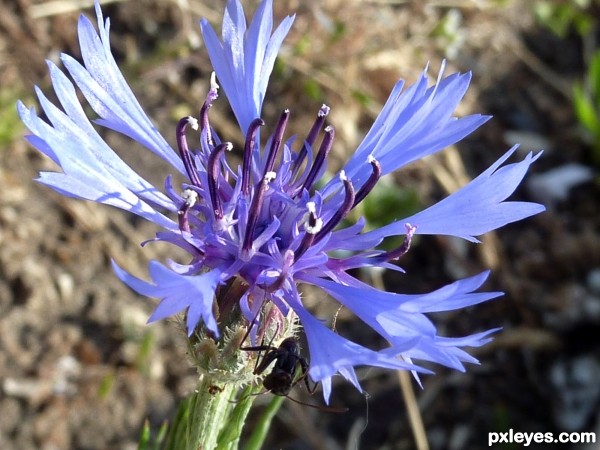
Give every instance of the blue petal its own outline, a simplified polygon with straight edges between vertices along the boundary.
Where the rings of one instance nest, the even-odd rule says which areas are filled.
[[[78,31],[82,57],[85,63],[85,68],[68,55],[61,55],[61,59],[82,92],[94,110],[101,118],[97,123],[124,134],[137,141],[168,162],[180,172],[184,173],[183,165],[178,155],[169,145],[149,119],[139,104],[120,71],[110,51],[109,33],[110,23],[108,18],[104,24],[99,2],[95,3],[99,35],[88,18],[80,16]]]
[[[247,31],[243,8],[238,0],[229,0],[226,7],[222,29],[222,44],[206,19],[201,20],[200,25],[210,59],[218,79],[224,90],[242,131],[246,132],[252,120],[260,116],[268,82],[278,51],[294,20],[293,16],[286,17],[271,36],[273,21],[271,0],[264,0],[257,10]]]
[[[518,148],[514,147],[488,169],[461,189],[425,210],[405,219],[399,220],[388,225],[364,234],[361,239],[383,238],[388,236],[405,234],[405,223],[410,223],[417,227],[416,234],[447,235],[456,236],[474,242],[479,242],[475,237],[496,229],[513,222],[521,220],[544,211],[545,207],[537,203],[523,202],[505,202],[506,198],[511,195],[521,182],[530,166],[541,154],[534,155],[530,152],[522,161],[499,168],[502,163]]]
[[[219,333],[216,321],[213,315],[213,301],[216,289],[220,281],[221,275],[221,270],[215,269],[202,275],[190,276],[179,275],[155,261],[151,261],[149,269],[154,284],[143,281],[125,272],[113,261],[112,265],[118,278],[141,295],[162,299],[147,322],[151,323],[178,313],[187,308],[187,327],[188,335],[192,334],[198,323],[202,320],[206,327],[218,337]]]
[[[323,381],[325,402],[329,403],[330,385],[330,379],[338,372],[354,385],[357,389],[361,389],[354,372],[354,367],[363,365],[400,370],[414,370],[427,373],[428,371],[412,364],[407,363],[392,356],[388,356],[384,353],[371,350],[342,337],[326,327],[306,310],[295,295],[285,299],[298,316],[305,331],[310,353],[310,366],[309,373],[311,378],[316,382]]]
[[[51,103],[37,87],[36,90],[41,106],[55,129],[79,136],[83,140],[89,143],[90,157],[97,161],[98,166],[103,167],[129,189],[142,198],[166,209],[176,210],[172,201],[133,170],[103,141],[87,118],[79,101],[75,90],[72,84],[62,72],[52,63],[48,62],[51,79],[56,95],[64,109],[64,113]],[[58,156],[63,150],[59,148],[54,151]]]
[[[457,369],[462,369],[460,362],[452,353],[452,349],[444,348],[437,344],[439,338],[436,334],[436,328],[422,313],[429,312],[447,311],[471,306],[501,296],[501,292],[474,293],[488,277],[489,271],[450,284],[430,293],[414,295],[398,294],[378,290],[354,279],[351,286],[306,275],[299,277],[303,280],[320,287],[349,309],[368,325],[392,344],[392,349],[386,349],[387,353],[423,359],[436,362]]]
[[[463,362],[474,364],[479,364],[478,360],[459,347],[479,347],[491,341],[490,335],[500,330],[500,328],[496,328],[487,331],[460,338],[450,338],[437,336],[420,340],[415,346],[402,353],[403,357],[409,360],[416,359],[433,362],[444,365],[450,368],[464,372],[465,370]],[[385,352],[391,355],[398,354],[393,347],[385,350]]]
[[[58,191],[69,196],[81,198],[115,206],[139,215],[166,228],[176,228],[176,224],[143,200],[142,196],[168,205],[169,200],[159,195],[153,187],[132,172],[127,176],[122,176],[124,168],[119,165],[119,160],[98,135],[91,135],[52,105],[38,90],[40,101],[46,110],[47,114],[56,123],[55,128],[41,120],[32,109],[27,109],[20,101],[17,106],[23,122],[36,138],[29,141],[35,144],[44,144],[37,147],[48,154],[48,149],[52,149],[51,155],[63,170],[65,174],[44,172],[40,174],[39,181],[52,187]]]
[[[379,161],[382,169],[382,175],[392,172],[411,162],[436,152],[462,139],[487,121],[491,117],[479,115],[473,115],[458,119],[451,116],[467,90],[471,77],[470,73],[464,74],[455,74],[439,80],[434,86],[427,88],[427,75],[425,71],[416,83],[402,93],[404,81],[398,82],[381,112],[368,133],[344,169],[356,187],[360,187],[372,172],[366,158],[371,155]]]

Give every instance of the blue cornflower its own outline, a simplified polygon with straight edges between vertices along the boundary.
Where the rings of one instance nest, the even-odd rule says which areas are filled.
[[[224,14],[221,41],[205,19],[199,24],[216,74],[197,119],[185,117],[176,126],[177,151],[171,148],[143,111],[120,72],[110,51],[109,22],[95,3],[99,31],[82,15],[78,28],[83,65],[65,53],[60,57],[73,82],[53,62],[48,62],[52,84],[61,107],[54,106],[36,86],[36,92],[48,123],[19,101],[18,110],[30,133],[28,141],[62,168],[62,172],[42,172],[38,180],[65,195],[115,206],[141,216],[163,228],[153,240],[170,242],[190,253],[188,264],[150,262],[151,282],[140,280],[113,264],[118,277],[140,294],[161,299],[148,322],[186,311],[189,336],[201,324],[216,339],[227,312],[232,310],[231,299],[214,295],[223,284],[236,282],[241,294],[235,298],[244,317],[258,329],[274,316],[261,313],[268,302],[281,317],[293,311],[304,328],[310,352],[310,377],[324,386],[324,399],[329,400],[332,376],[339,373],[360,389],[353,367],[361,365],[425,372],[412,361],[430,361],[463,371],[463,362],[478,362],[461,348],[476,347],[487,343],[493,330],[458,338],[441,337],[425,313],[463,308],[500,296],[500,292],[476,293],[490,272],[463,279],[424,295],[404,295],[377,290],[350,275],[347,270],[360,267],[398,268],[393,262],[408,251],[413,234],[444,234],[477,242],[476,236],[544,211],[540,204],[504,201],[513,193],[538,155],[529,154],[521,161],[505,165],[516,146],[466,186],[428,209],[375,230],[364,232],[365,219],[343,229],[338,226],[369,193],[382,176],[459,141],[488,120],[489,116],[475,115],[459,118],[451,116],[470,85],[470,74],[441,75],[431,87],[425,70],[416,83],[406,88],[399,80],[375,123],[343,169],[321,189],[315,187],[324,174],[336,130],[325,122],[330,108],[324,105],[317,112],[314,125],[299,143],[285,136],[290,110],[283,110],[263,147],[260,138],[262,104],[277,53],[295,18],[286,16],[273,32],[272,0],[263,0],[248,27],[240,1],[229,0]],[[304,307],[297,285],[304,283],[318,287],[345,306],[390,343],[390,347],[376,351],[353,342],[332,331]],[[128,166],[98,134],[79,103],[74,83],[99,117],[93,123],[126,135],[170,163],[184,182],[175,187],[169,174],[162,190],[152,185]],[[233,145],[221,139],[210,126],[209,109],[218,96],[217,78],[226,93],[244,138],[243,159],[237,168],[228,164],[226,155]],[[404,244],[390,251],[375,249],[386,237],[405,235]],[[186,138],[191,129],[199,131],[199,140],[191,149]]]

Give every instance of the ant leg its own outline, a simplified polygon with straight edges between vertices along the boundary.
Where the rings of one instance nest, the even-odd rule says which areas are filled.
[[[259,352],[253,372],[254,375],[260,374],[266,370],[266,369],[272,362],[280,357],[280,350],[271,344],[278,333],[279,326],[272,337],[268,345],[264,345],[264,340],[262,345],[258,346],[240,346],[240,349],[246,351],[255,351]],[[252,323],[248,329],[242,343],[247,339],[251,329],[255,322],[258,314],[253,320]],[[262,360],[260,354],[262,351],[266,352]]]
[[[312,388],[310,387],[308,371],[309,367],[308,363],[305,358],[301,357],[301,358],[297,359],[301,366],[302,375],[298,381],[299,382],[303,379],[308,392],[311,395],[313,395],[317,388],[319,383],[315,383],[313,387]]]
[[[240,344],[239,349],[245,351],[258,351],[259,355],[257,359],[253,373],[256,373],[260,358],[260,352],[265,350],[269,350],[269,348],[263,345],[259,346],[244,346],[243,344],[248,338],[251,331],[255,324],[259,314],[260,314],[260,309],[255,316],[252,321],[248,326],[248,328]]]

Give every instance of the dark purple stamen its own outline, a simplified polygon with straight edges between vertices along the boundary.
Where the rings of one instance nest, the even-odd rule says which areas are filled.
[[[267,156],[267,160],[265,165],[265,169],[263,173],[263,178],[268,173],[273,171],[274,166],[276,157],[281,145],[283,139],[283,135],[289,118],[290,113],[289,109],[285,109],[281,114],[275,130],[274,134],[272,138],[271,145]]]
[[[326,118],[329,113],[330,109],[327,105],[322,105],[319,111],[316,119],[296,159],[293,163],[291,170],[292,170],[292,175],[291,180],[295,179],[306,156],[308,152],[308,146],[313,146],[316,139],[318,135],[322,128]]]
[[[188,147],[185,132],[189,124],[196,130],[198,127],[197,120],[189,116],[181,119],[178,123],[176,130],[176,137],[177,143],[183,163],[189,178],[192,184],[198,187],[201,187],[201,183],[197,171],[193,156]]]
[[[359,190],[355,198],[353,208],[363,200],[371,191],[375,186],[381,176],[381,166],[375,158],[369,155],[368,161],[372,167],[372,172],[370,176],[363,186]]]
[[[178,221],[180,230],[187,232],[190,232],[189,216],[189,212],[192,206],[197,202],[198,194],[194,191],[190,189],[186,189],[182,194],[182,196],[184,203],[178,211]]]
[[[207,171],[208,188],[215,217],[217,221],[223,219],[223,212],[222,203],[218,189],[219,189],[218,182],[220,173],[219,168],[219,161],[225,150],[231,150],[232,146],[232,143],[222,143],[213,150],[209,157]]]
[[[249,260],[251,256],[250,251],[252,246],[256,225],[263,206],[264,195],[269,186],[270,182],[275,179],[276,174],[273,172],[267,172],[255,190],[252,200],[248,216],[248,221],[246,227],[242,250],[241,258]]]
[[[305,226],[305,234],[298,248],[295,253],[295,257],[294,261],[298,260],[312,245],[314,242],[317,234],[322,228],[322,220],[317,217],[316,211],[314,203],[310,202],[306,205],[309,211],[308,215],[308,219]]]
[[[212,107],[212,103],[218,98],[218,89],[219,87],[215,79],[215,73],[213,72],[210,79],[211,87],[208,93],[205,101],[200,111],[200,117],[201,129],[206,131],[207,140],[210,145],[214,147],[214,140],[213,140],[209,121],[208,116],[208,110]]]
[[[189,220],[188,219],[188,214],[190,207],[186,202],[178,212],[178,219],[179,227],[181,231],[190,232]]]
[[[407,223],[405,224],[406,232],[406,236],[401,246],[393,250],[386,252],[379,256],[376,256],[375,258],[382,261],[386,261],[397,260],[402,256],[407,253],[410,248],[412,238],[417,228],[417,227]]]
[[[248,130],[244,149],[242,171],[242,182],[241,191],[242,195],[246,197],[249,195],[250,187],[250,180],[252,164],[252,157],[256,143],[256,136],[260,127],[265,125],[263,120],[259,118],[252,120]]]
[[[340,175],[340,177],[344,185],[345,191],[345,197],[341,206],[318,233],[314,241],[317,242],[336,227],[346,216],[351,210],[354,203],[355,193],[352,183],[347,178],[343,170]]]
[[[327,126],[325,129],[325,134],[314,162],[304,182],[298,192],[301,193],[305,189],[310,190],[316,180],[317,176],[321,170],[332,147],[335,134],[335,129],[331,126]]]

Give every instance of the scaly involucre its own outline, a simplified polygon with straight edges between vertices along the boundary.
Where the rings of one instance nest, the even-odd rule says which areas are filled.
[[[155,239],[181,247],[191,255],[187,264],[150,262],[151,283],[134,277],[114,264],[117,276],[140,294],[161,299],[149,322],[187,311],[187,330],[190,335],[202,325],[217,339],[220,325],[213,314],[217,287],[235,279],[242,280],[245,290],[238,302],[244,317],[258,328],[266,318],[262,313],[265,302],[271,302],[283,316],[293,310],[304,328],[310,352],[310,377],[323,384],[326,402],[331,393],[331,377],[339,373],[360,389],[354,370],[359,365],[427,372],[413,361],[431,361],[462,371],[464,362],[477,363],[461,347],[477,347],[489,341],[492,330],[458,338],[441,337],[425,313],[463,308],[501,296],[500,292],[476,293],[488,276],[488,271],[453,283],[424,295],[404,295],[377,290],[347,273],[349,269],[361,267],[399,268],[394,262],[408,250],[413,234],[444,234],[477,242],[476,236],[544,211],[541,205],[525,202],[506,202],[539,155],[529,154],[519,162],[504,164],[517,148],[512,148],[492,166],[460,190],[421,212],[363,234],[364,219],[344,229],[338,225],[369,194],[381,176],[456,143],[490,119],[479,114],[460,118],[452,116],[469,85],[471,74],[442,75],[431,87],[425,70],[415,84],[405,88],[403,80],[397,83],[374,124],[343,169],[321,189],[317,188],[334,141],[335,128],[324,124],[330,108],[324,105],[318,109],[313,127],[299,143],[284,135],[290,112],[284,109],[264,145],[259,141],[262,105],[277,53],[295,18],[287,16],[274,30],[271,0],[263,0],[248,26],[239,0],[228,0],[220,39],[205,19],[200,26],[214,70],[238,122],[245,143],[242,163],[236,168],[226,163],[226,152],[233,146],[220,138],[210,126],[209,109],[218,96],[216,79],[212,81],[197,120],[186,116],[176,125],[177,151],[170,147],[140,106],[115,63],[109,45],[109,20],[104,21],[99,4],[95,5],[99,32],[86,17],[81,16],[78,29],[83,65],[65,53],[60,58],[70,77],[48,61],[52,84],[61,107],[54,106],[37,87],[36,92],[48,122],[19,102],[18,111],[29,132],[28,141],[62,168],[60,172],[42,172],[38,180],[65,195],[112,205],[140,216],[162,227]],[[372,350],[351,341],[331,330],[305,308],[297,287],[303,283],[321,288],[391,344],[384,350]],[[168,174],[163,189],[156,188],[127,165],[99,135],[78,100],[75,85],[98,116],[93,123],[125,135],[167,161],[187,181],[176,187]],[[375,249],[385,237],[405,235],[404,245],[389,251]],[[190,129],[199,129],[199,143],[190,149],[186,137]]]

